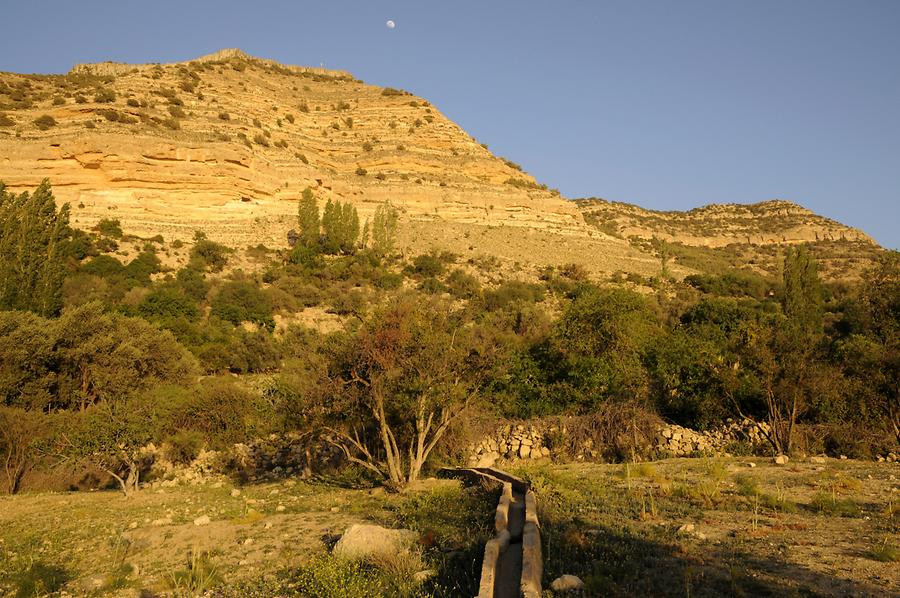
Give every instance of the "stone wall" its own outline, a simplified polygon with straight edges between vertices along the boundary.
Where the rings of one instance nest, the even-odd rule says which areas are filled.
[[[564,453],[578,461],[595,461],[600,459],[603,451],[590,438],[583,440],[576,446],[572,446],[567,427],[551,421],[535,420],[527,423],[515,424],[505,424],[479,442],[468,446],[468,466],[489,467],[500,461],[515,461],[539,459],[560,456]],[[698,454],[725,453],[729,445],[736,442],[747,443],[752,449],[760,448],[767,442],[762,430],[768,431],[768,423],[758,424],[748,419],[738,421],[729,419],[723,426],[704,432],[695,431],[675,424],[666,424],[659,427],[648,454],[636,455],[641,458],[683,457]]]

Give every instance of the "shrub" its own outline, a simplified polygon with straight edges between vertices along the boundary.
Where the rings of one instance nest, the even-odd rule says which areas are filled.
[[[361,167],[357,167],[355,174],[358,176],[365,176],[367,175],[367,171],[365,168]]]
[[[95,93],[94,100],[97,103],[109,103],[114,102],[116,98],[116,94],[114,90],[109,88],[101,88]]]
[[[446,279],[447,289],[449,293],[455,297],[463,299],[471,299],[477,297],[481,291],[481,286],[477,279],[472,275],[467,273],[460,269],[457,269],[450,273]]]
[[[544,297],[544,289],[539,285],[512,280],[510,281],[505,281],[495,289],[484,292],[484,298],[485,308],[492,311],[505,308],[516,302],[533,303],[542,301]]]
[[[195,243],[190,252],[190,256],[192,264],[196,269],[201,270],[207,269],[213,272],[218,272],[222,270],[227,263],[227,255],[231,250],[223,245],[210,240],[200,231],[195,232]]]
[[[175,105],[171,105],[167,108],[171,116],[177,118],[184,118],[186,115],[185,111],[179,106]]]
[[[254,137],[253,141],[259,145],[265,147],[269,147],[269,143],[265,136],[261,134],[256,134]]]
[[[46,114],[36,118],[33,122],[37,128],[43,131],[56,126],[57,122],[53,117]]]
[[[413,272],[424,277],[435,277],[441,275],[444,270],[444,264],[436,254],[422,254],[414,258],[412,266]]]
[[[204,439],[202,434],[195,430],[180,430],[168,438],[163,445],[163,451],[166,458],[173,463],[183,465],[188,465],[193,462],[199,454],[204,444]]]
[[[253,322],[270,329],[274,328],[273,309],[271,300],[266,293],[255,284],[248,281],[232,281],[225,284],[213,298],[211,304],[211,314],[238,326],[241,322]]]
[[[102,110],[98,110],[98,113],[109,121],[116,122],[120,120],[120,114],[116,110],[108,109],[104,109]]]
[[[382,90],[381,96],[403,96],[406,92],[391,87],[387,87]]]
[[[362,148],[364,152],[369,152],[373,150],[373,145],[369,142],[367,141],[362,144]]]
[[[222,111],[224,112],[219,112],[218,117],[221,120],[226,121],[230,120],[230,114],[227,112]]]
[[[64,98],[60,96],[55,96],[52,101],[52,105],[56,106],[63,105],[65,104],[65,100]]]
[[[140,103],[137,99],[133,98],[129,98],[126,102],[127,106],[136,108],[140,107]]]
[[[7,127],[15,125],[15,121],[7,115],[3,113],[0,113],[0,127]]]
[[[96,230],[101,234],[105,236],[118,239],[122,239],[123,233],[119,219],[102,219],[96,226]]]
[[[156,289],[147,294],[138,306],[137,311],[143,317],[150,320],[162,320],[178,318],[184,318],[191,321],[196,320],[199,316],[199,311],[196,301],[185,293],[180,287],[167,285]]]
[[[80,269],[84,273],[89,274],[103,278],[109,278],[121,275],[125,272],[125,266],[119,260],[111,256],[105,255],[100,255],[94,257],[90,260],[82,265]]]

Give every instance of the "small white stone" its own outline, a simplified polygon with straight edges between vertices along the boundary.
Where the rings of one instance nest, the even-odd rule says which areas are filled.
[[[204,515],[194,519],[193,522],[195,526],[201,526],[209,524],[211,520],[209,516],[208,515]]]

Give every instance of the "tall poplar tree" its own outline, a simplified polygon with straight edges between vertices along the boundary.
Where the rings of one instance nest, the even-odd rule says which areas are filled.
[[[317,246],[320,239],[320,216],[317,201],[311,189],[308,186],[303,192],[298,209],[298,216],[300,232],[299,235],[299,241],[304,247],[311,248]]]
[[[32,311],[43,316],[53,316],[58,314],[62,305],[61,289],[65,276],[65,257],[66,245],[72,234],[69,225],[69,207],[67,203],[58,210],[48,181],[44,180],[33,193],[11,194],[0,182],[0,309]]]

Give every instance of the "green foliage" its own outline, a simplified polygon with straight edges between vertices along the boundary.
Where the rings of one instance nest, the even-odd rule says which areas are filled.
[[[790,322],[794,323],[802,331],[810,334],[821,333],[823,324],[823,290],[817,274],[817,264],[815,260],[810,254],[806,245],[801,245],[796,248],[789,247],[785,252],[784,275],[784,289],[783,304],[784,312]]]
[[[446,283],[448,292],[455,297],[462,299],[474,299],[481,295],[481,286],[477,278],[460,269],[455,269],[446,277]]]
[[[67,204],[58,210],[49,183],[45,179],[32,194],[26,192],[17,195],[7,192],[4,185],[0,182],[0,309],[23,309],[47,316],[58,314],[62,306],[61,292],[66,269],[65,260],[72,232],[69,226],[69,208]]]
[[[163,448],[166,458],[173,463],[183,465],[188,465],[194,461],[202,449],[204,442],[203,436],[200,432],[193,430],[179,430],[165,441]]]
[[[64,568],[38,560],[32,559],[24,570],[12,573],[11,580],[15,589],[15,598],[35,598],[59,592],[62,588],[71,578],[71,574]]]
[[[198,319],[200,313],[196,300],[187,294],[182,288],[172,285],[164,285],[155,289],[146,295],[138,306],[137,311],[140,316],[150,321],[163,321],[171,319],[182,318],[192,321]]]
[[[123,232],[119,219],[101,219],[96,226],[96,230],[102,235],[120,240],[123,236]]]
[[[255,284],[249,281],[236,280],[225,283],[212,299],[211,304],[211,314],[235,325],[239,325],[243,322],[252,322],[269,329],[274,329],[273,308],[270,297]]]
[[[343,203],[339,201],[333,202],[329,199],[324,208],[321,222],[323,234],[322,245],[324,252],[330,254],[351,254],[355,249],[360,230],[359,220],[356,208],[349,203]]]
[[[640,399],[647,396],[650,379],[643,360],[653,340],[659,333],[659,325],[654,313],[640,295],[624,289],[602,289],[588,288],[577,297],[564,312],[553,334],[551,345],[560,360],[560,371],[556,373],[573,389],[575,400],[586,406],[607,400]]]
[[[94,96],[94,101],[97,103],[113,103],[116,99],[116,94],[114,90],[110,88],[102,88],[98,89]]]
[[[303,192],[299,203],[298,210],[299,238],[298,242],[307,248],[317,247],[320,241],[321,227],[318,205],[317,201],[311,189],[308,186]]]
[[[203,231],[196,231],[194,239],[194,244],[190,252],[190,266],[195,269],[203,271],[219,272],[223,270],[228,260],[227,254],[231,252],[229,248],[223,245],[208,239]]]
[[[45,114],[35,118],[33,122],[38,129],[44,131],[56,126],[57,122],[53,117]]]
[[[485,291],[483,295],[485,308],[490,311],[501,309],[505,309],[511,305],[518,303],[533,303],[542,301],[544,298],[544,293],[543,288],[539,285],[512,280],[508,280],[500,284],[496,289]]]
[[[444,265],[440,258],[437,254],[432,253],[430,254],[421,254],[413,259],[412,266],[412,271],[416,274],[426,278],[440,276],[444,271]]]
[[[398,222],[398,211],[389,202],[385,202],[377,207],[373,217],[371,233],[372,235],[372,246],[376,254],[383,256],[392,253],[394,249],[396,239]]]
[[[175,340],[170,333],[160,331],[142,319],[107,313],[96,302],[64,310],[58,320],[50,320],[15,312],[0,312],[0,403],[30,409],[45,410],[83,407],[107,400],[115,400],[163,381],[175,383],[190,380],[196,373],[196,361]]]
[[[746,296],[762,300],[772,286],[765,280],[755,275],[738,271],[732,271],[721,275],[712,275],[696,274],[685,277],[684,282],[704,293],[721,296],[741,297]]]

